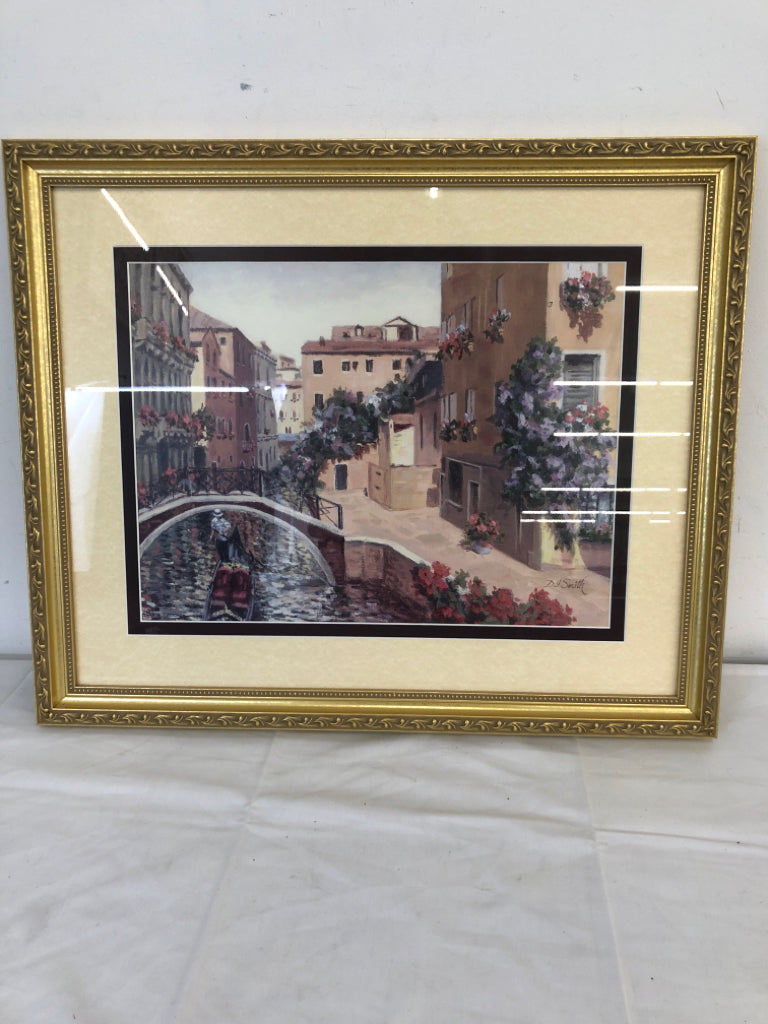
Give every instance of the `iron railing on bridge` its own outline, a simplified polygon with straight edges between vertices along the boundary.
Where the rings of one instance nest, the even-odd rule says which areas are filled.
[[[198,469],[192,469],[187,473],[164,474],[156,483],[149,487],[139,482],[137,495],[139,508],[148,508],[171,499],[199,494],[219,494],[223,496],[233,493],[263,495],[265,486],[265,472],[257,467],[218,468],[214,466]]]
[[[326,520],[341,530],[343,529],[343,507],[338,503],[318,495],[304,495],[300,512],[305,506],[309,514],[318,520]]]
[[[150,487],[140,483],[138,487],[138,503],[140,509],[151,508],[169,500],[197,495],[216,494],[224,496],[232,494],[249,494],[263,497],[269,490],[265,471],[257,467],[220,468],[214,466],[193,470],[179,476],[167,475]],[[314,519],[327,521],[343,530],[343,509],[340,504],[318,495],[303,495],[298,502],[298,511],[307,511]]]

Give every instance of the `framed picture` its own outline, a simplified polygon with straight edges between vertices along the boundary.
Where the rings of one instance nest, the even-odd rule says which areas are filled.
[[[50,724],[273,728],[337,728],[559,734],[713,736],[716,731],[742,326],[755,143],[748,138],[536,141],[9,142],[5,144],[38,718]]]

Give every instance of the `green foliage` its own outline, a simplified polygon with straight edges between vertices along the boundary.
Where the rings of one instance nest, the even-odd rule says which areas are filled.
[[[315,428],[298,440],[290,452],[282,457],[282,478],[287,486],[295,489],[300,494],[316,493],[320,484],[319,477],[327,463],[360,458],[367,448],[377,441],[378,422],[375,410],[371,406],[357,402],[354,396],[341,390],[336,390],[322,411],[317,411]]]
[[[578,507],[578,489],[606,485],[610,467],[610,452],[616,446],[613,438],[599,436],[609,429],[608,409],[604,405],[589,406],[585,403],[562,407],[563,389],[554,383],[563,376],[563,357],[555,338],[548,340],[533,338],[523,355],[511,368],[508,381],[497,387],[495,420],[502,436],[495,449],[510,472],[504,484],[503,497],[531,508],[547,508],[556,512],[576,511]],[[558,547],[571,548],[574,538],[573,524],[564,522],[553,527]]]

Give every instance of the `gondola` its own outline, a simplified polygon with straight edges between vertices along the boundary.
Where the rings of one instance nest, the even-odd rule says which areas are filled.
[[[208,621],[249,621],[253,616],[255,601],[257,577],[250,558],[243,545],[238,530],[236,528],[229,540],[227,559],[218,561],[208,588],[203,618]]]

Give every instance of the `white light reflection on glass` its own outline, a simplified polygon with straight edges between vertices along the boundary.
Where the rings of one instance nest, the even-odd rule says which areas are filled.
[[[579,516],[579,512],[572,510],[564,510],[550,509],[548,510],[527,510],[523,513],[523,517],[522,521],[534,522],[547,521],[540,518],[541,516],[550,515],[558,515]],[[627,510],[600,510],[600,516],[615,516],[628,515],[641,516],[667,516],[671,514],[669,510],[635,510],[631,511]],[[585,516],[595,516],[594,511],[585,512]],[[587,521],[580,517],[579,521]],[[536,517],[534,518],[524,518],[526,517]]]
[[[79,385],[67,390],[82,392],[117,393],[149,392],[166,393],[177,392],[187,394],[191,392],[196,393],[214,392],[219,393],[247,393],[251,390],[246,386],[226,386],[209,387],[197,385],[192,385],[188,387],[176,386],[143,385],[139,387],[127,386]]]
[[[674,432],[654,431],[622,432],[600,431],[581,431],[577,433],[570,431],[557,431],[551,436],[558,437],[577,437],[579,438],[588,436],[617,437],[691,437],[690,432]]]
[[[133,225],[127,217],[119,205],[105,188],[101,188],[101,193],[115,211],[125,226],[129,231],[137,242],[145,251],[149,251],[149,247],[139,234]]]
[[[644,380],[636,381],[604,380],[600,379],[593,382],[602,386],[631,387],[658,386],[669,386],[688,387],[693,386],[693,380],[667,381],[662,381]],[[565,388],[570,387],[583,387],[585,382],[576,380],[556,380],[552,383],[556,386]]]
[[[165,273],[159,265],[155,265],[155,270],[164,282],[173,297],[183,312],[185,316],[189,316],[187,309],[178,293]]]
[[[616,285],[616,292],[689,292],[698,292],[700,286],[696,285],[658,285],[647,284],[643,285]]]

